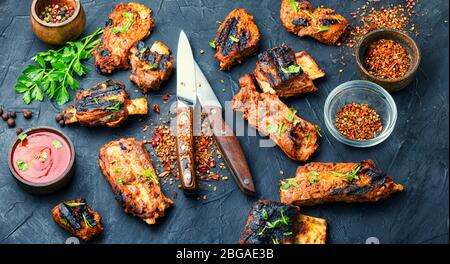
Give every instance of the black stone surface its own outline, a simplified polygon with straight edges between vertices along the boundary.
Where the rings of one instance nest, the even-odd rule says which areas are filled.
[[[163,41],[175,52],[180,29],[184,29],[189,36],[196,59],[215,90],[222,103],[231,99],[238,90],[238,77],[254,69],[255,55],[229,73],[221,72],[208,44],[214,37],[218,25],[214,21],[222,21],[230,9],[243,7],[253,14],[262,34],[262,50],[284,42],[298,50],[307,50],[328,74],[324,79],[316,81],[319,92],[284,101],[289,105],[298,109],[300,116],[321,126],[324,134],[318,153],[313,156],[312,161],[357,161],[370,158],[406,187],[406,191],[388,200],[372,204],[332,204],[302,209],[303,213],[328,219],[328,243],[365,243],[367,238],[375,237],[382,243],[448,243],[448,223],[449,201],[448,187],[449,121],[448,95],[449,80],[448,1],[417,1],[415,23],[420,35],[415,37],[422,51],[422,60],[416,80],[406,89],[393,95],[399,111],[398,122],[391,137],[379,146],[366,149],[351,148],[336,141],[326,130],[323,114],[323,105],[328,93],[339,84],[349,80],[358,79],[352,57],[346,57],[347,64],[343,72],[339,74],[339,61],[346,48],[329,47],[308,39],[302,39],[290,34],[283,28],[279,19],[280,1],[270,0],[221,1],[211,0],[161,0],[157,1],[141,1],[153,9],[156,28],[146,42]],[[16,135],[14,129],[8,129],[7,124],[0,120],[0,243],[64,243],[69,236],[52,221],[50,209],[60,201],[83,197],[104,217],[105,232],[95,243],[235,243],[238,239],[251,204],[258,198],[279,200],[277,182],[284,177],[292,177],[299,163],[290,160],[277,148],[258,148],[259,139],[255,137],[239,137],[253,173],[258,194],[256,198],[249,198],[243,194],[232,180],[217,183],[217,192],[208,191],[208,200],[200,201],[185,198],[175,186],[163,185],[164,191],[170,198],[179,191],[175,206],[156,226],[148,226],[139,219],[125,214],[115,201],[109,186],[99,170],[97,162],[98,149],[104,144],[119,137],[134,137],[141,139],[149,135],[141,131],[142,127],[159,116],[152,112],[142,121],[134,118],[118,129],[100,128],[96,129],[76,126],[61,129],[75,142],[77,156],[76,175],[68,187],[50,196],[33,196],[23,191],[11,178],[7,165],[7,152]],[[34,117],[28,122],[19,113],[17,121],[18,127],[51,126],[58,127],[53,118],[62,108],[47,100],[26,107],[14,89],[17,77],[35,53],[52,48],[39,41],[32,33],[29,20],[30,1],[2,0],[0,6],[0,106],[20,113],[27,108],[33,111]],[[92,1],[81,1],[87,14],[86,34],[93,32],[96,27],[103,26],[108,14],[118,1]],[[350,12],[363,5],[364,1],[314,1],[313,5],[323,4],[332,7],[348,17]],[[176,80],[174,75],[159,93],[147,95],[151,103],[161,102],[161,95],[167,92],[175,93]],[[142,96],[128,80],[129,71],[117,71],[111,77],[125,83],[132,97]],[[83,87],[89,87],[106,78],[93,71],[80,81]],[[94,68],[91,60],[87,66]],[[397,3],[405,1],[387,1]]]

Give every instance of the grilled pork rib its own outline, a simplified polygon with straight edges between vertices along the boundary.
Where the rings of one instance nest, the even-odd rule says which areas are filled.
[[[159,184],[159,177],[157,176],[148,153],[144,146],[144,143],[131,138],[127,139],[121,139],[110,142],[105,145],[100,149],[99,160],[99,165],[103,174],[111,186],[117,201],[123,207],[125,212],[133,215],[139,217],[148,224],[155,224],[157,218],[163,217],[166,209],[173,205],[173,201],[164,195]]]
[[[240,84],[241,90],[233,97],[232,104],[233,110],[237,112],[243,112],[243,118],[247,120],[250,126],[254,127],[262,133],[268,135],[283,151],[288,156],[292,159],[300,161],[305,161],[314,153],[318,146],[317,142],[318,136],[317,132],[319,127],[298,117],[293,111],[281,101],[277,95],[261,93],[257,91],[254,81],[251,75],[248,74],[240,78]]]
[[[114,9],[110,14],[105,26],[100,44],[96,48],[93,53],[95,64],[99,71],[103,74],[109,74],[116,69],[125,69],[129,68],[128,57],[130,49],[139,41],[149,36],[151,31],[154,26],[154,22],[151,17],[152,13],[151,9],[141,4],[132,2],[127,4],[117,4]]]
[[[220,63],[221,70],[228,70],[237,63],[241,63],[241,61],[253,53],[259,48],[260,36],[259,30],[253,19],[253,16],[248,13],[245,9],[233,9],[228,15],[222,23],[218,30],[214,41],[216,52],[215,57]]]
[[[156,91],[160,89],[161,83],[169,78],[172,72],[173,68],[174,59],[168,47],[162,43],[157,41],[153,43],[152,47],[145,46],[144,42],[140,41],[130,50],[131,73],[130,80],[134,83],[145,93],[151,90]]]
[[[285,44],[280,45],[282,46],[275,47],[259,54],[256,64],[256,68],[254,74],[257,81],[262,90],[266,93],[276,94],[282,97],[286,97],[293,96],[308,92],[315,92],[317,89],[312,80],[322,77],[325,75],[315,62],[310,55],[303,51],[296,54],[292,49]]]
[[[327,202],[374,202],[388,197],[394,193],[399,192],[403,190],[403,186],[394,182],[392,178],[379,170],[371,159],[357,163],[329,163],[313,162],[299,167],[296,173],[296,177],[281,182],[280,193],[280,202],[303,206],[315,205]]]
[[[239,244],[276,244],[280,243],[287,244],[324,244],[326,237],[326,221],[323,219],[316,218],[300,214],[300,209],[296,206],[290,205],[268,200],[260,200],[254,203],[250,210],[245,227],[241,234]]]
[[[81,90],[76,93],[76,97],[74,101],[74,105],[62,112],[65,124],[79,123],[88,126],[101,126],[105,125],[109,127],[116,127],[123,123],[128,117],[130,115],[143,115],[148,113],[148,104],[146,98],[142,98],[130,100],[128,98],[128,94],[125,89],[125,85],[119,81],[113,80],[106,80],[96,84],[93,88],[85,90]]]
[[[306,36],[310,36],[318,41],[328,45],[334,45],[339,40],[346,30],[349,25],[348,21],[341,15],[334,10],[329,8],[318,8],[313,10],[311,3],[304,0],[282,0],[280,15],[283,25],[288,31],[301,37]]]
[[[52,210],[52,215],[55,222],[61,227],[68,232],[77,237],[86,241],[90,240],[92,237],[97,236],[102,233],[103,230],[102,219],[100,215],[89,207],[85,199],[80,198],[77,199],[61,203],[55,206]]]

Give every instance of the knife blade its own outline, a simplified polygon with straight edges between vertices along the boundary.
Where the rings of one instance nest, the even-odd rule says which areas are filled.
[[[216,141],[223,155],[232,175],[240,189],[245,193],[249,195],[255,195],[255,189],[252,176],[243,151],[239,142],[233,131],[226,123],[223,119],[222,111],[222,107],[208,81],[197,63],[195,62],[196,73],[195,73],[197,85],[197,94],[199,102],[202,107],[202,112],[208,114],[210,124]]]
[[[179,176],[182,188],[185,194],[194,194],[198,190],[194,164],[193,136],[194,122],[194,109],[196,105],[197,98],[195,66],[194,59],[189,41],[183,30],[180,33],[177,51],[177,66],[179,70],[177,72],[177,98],[176,121],[176,145]]]

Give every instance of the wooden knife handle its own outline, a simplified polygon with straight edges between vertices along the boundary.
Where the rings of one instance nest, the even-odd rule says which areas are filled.
[[[240,189],[245,193],[249,195],[255,195],[256,193],[252,176],[243,151],[239,142],[232,129],[227,125],[223,119],[221,109],[216,107],[205,107],[204,109],[208,115],[210,124],[216,141],[235,180]]]
[[[182,107],[178,107],[176,113],[176,144],[178,164],[178,168],[179,176],[181,183],[183,191],[187,194],[194,194],[197,190],[197,182],[195,172],[194,161],[193,138],[193,107],[184,106]]]

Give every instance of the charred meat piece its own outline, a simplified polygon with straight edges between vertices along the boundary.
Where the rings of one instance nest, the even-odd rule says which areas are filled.
[[[259,54],[256,64],[256,68],[254,74],[257,81],[262,90],[266,93],[276,94],[282,97],[286,97],[293,96],[308,92],[315,92],[317,89],[312,80],[322,77],[325,75],[312,58],[304,51],[295,54],[293,50],[285,44],[280,45],[282,46],[275,47]]]
[[[159,178],[156,174],[149,155],[143,143],[132,138],[116,140],[106,144],[100,149],[99,160],[99,165],[103,174],[111,186],[117,201],[123,207],[125,212],[131,214],[140,218],[148,224],[155,224],[157,218],[163,217],[166,209],[173,205],[173,201],[166,197],[163,193],[159,184]]]
[[[55,222],[65,230],[77,237],[85,241],[89,240],[93,237],[101,234],[103,230],[102,219],[100,215],[89,207],[84,198],[77,199],[61,203],[55,206],[52,210],[52,215]]]
[[[280,13],[280,17],[284,27],[290,32],[301,37],[306,36],[310,36],[318,41],[328,45],[334,45],[341,37],[345,32],[349,24],[347,20],[333,9],[320,7],[313,10],[311,3],[303,0],[282,0],[282,3]]]
[[[254,81],[251,75],[248,74],[240,78],[240,84],[241,90],[233,97],[232,104],[233,110],[237,112],[243,112],[243,118],[248,120],[250,126],[254,127],[262,133],[267,135],[281,148],[284,153],[292,159],[300,161],[305,161],[314,153],[318,146],[317,142],[319,127],[298,117],[295,110],[291,109],[282,102],[277,95],[260,93],[256,89]]]
[[[268,200],[259,200],[254,204],[250,210],[245,227],[241,234],[239,244],[277,244],[281,243],[286,244],[321,244],[325,243],[326,235],[326,220],[303,215],[301,215],[299,207]]]
[[[130,100],[128,98],[128,94],[125,89],[125,85],[119,81],[113,80],[107,80],[96,84],[93,88],[85,90],[81,90],[77,92],[76,97],[74,101],[74,105],[62,112],[65,124],[79,123],[88,126],[101,126],[105,125],[109,127],[116,127],[123,123],[128,117],[130,115],[143,115],[148,113],[148,104],[146,98],[142,98]]]
[[[378,169],[372,160],[368,160],[358,163],[327,163],[315,162],[307,164],[298,168],[296,173],[296,177],[281,182],[280,191],[280,202],[303,206],[315,205],[327,202],[374,202],[388,197],[394,193],[403,191],[403,186],[394,182],[392,178]]]
[[[216,51],[215,57],[220,63],[221,70],[228,70],[237,63],[241,63],[241,61],[256,51],[259,47],[260,35],[259,30],[253,19],[253,16],[248,13],[245,9],[233,9],[228,15],[218,29],[214,44]]]
[[[172,72],[173,68],[174,59],[168,47],[162,43],[157,41],[150,47],[145,46],[144,42],[139,41],[130,51],[131,73],[130,80],[134,83],[145,93],[151,90],[156,91],[160,89],[161,83],[169,78]]]
[[[100,43],[96,48],[93,53],[95,60],[95,65],[102,74],[109,74],[116,69],[125,69],[129,68],[128,57],[130,49],[139,41],[149,36],[151,31],[154,26],[154,22],[151,17],[152,13],[151,9],[141,4],[132,2],[127,4],[117,4],[112,13],[110,13],[104,29],[102,39]]]

